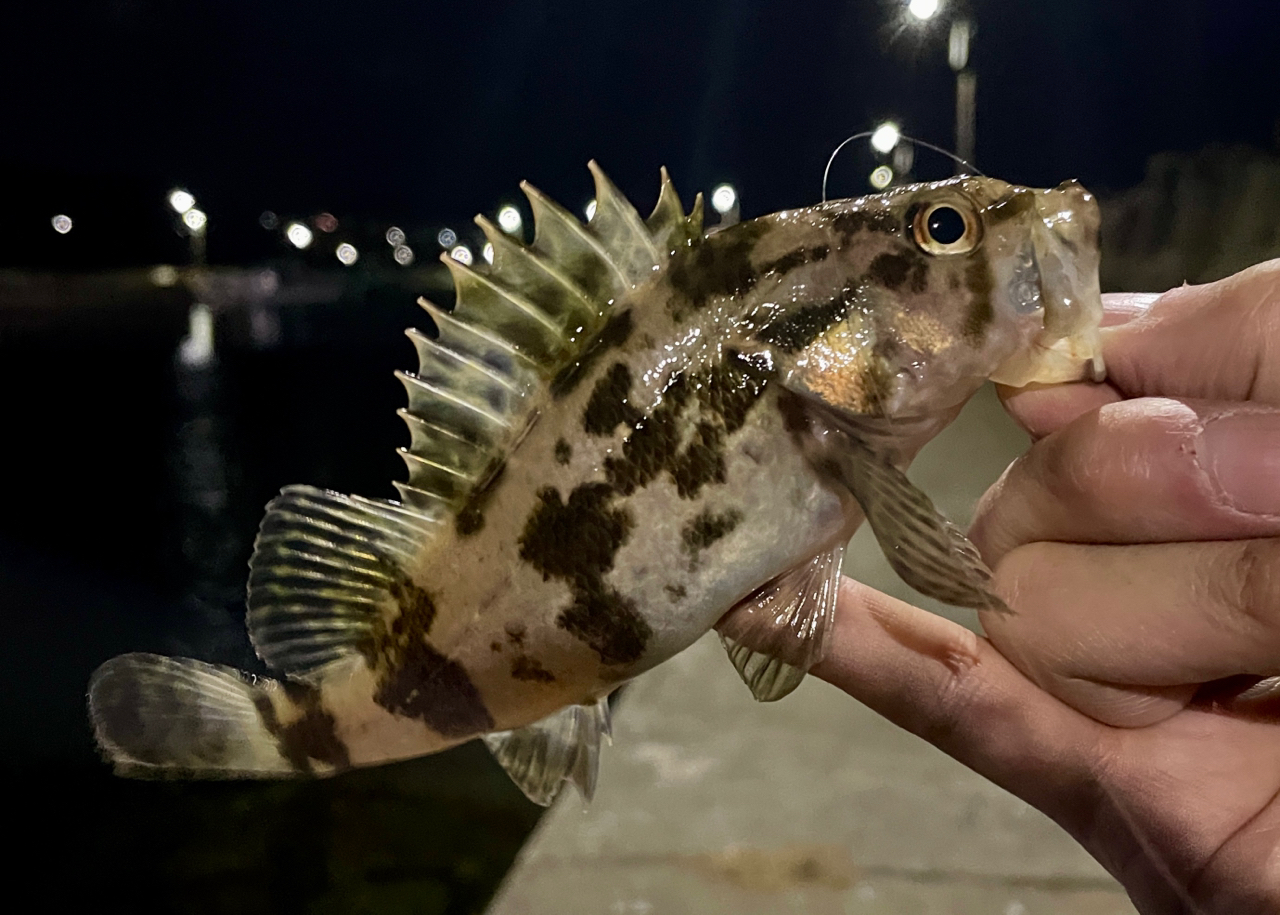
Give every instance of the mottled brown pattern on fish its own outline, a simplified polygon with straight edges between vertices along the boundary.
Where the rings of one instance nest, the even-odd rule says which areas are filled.
[[[566,502],[553,486],[538,491],[538,504],[528,518],[519,540],[520,556],[547,579],[558,578],[570,586],[573,602],[557,616],[557,625],[588,644],[606,665],[635,662],[642,654],[652,631],[631,601],[604,583],[604,575],[612,569],[614,558],[635,525],[630,513],[613,505],[615,492],[608,483],[587,483],[574,489]]]
[[[839,213],[831,220],[831,226],[840,237],[845,246],[851,244],[857,236],[866,232],[891,235],[901,233],[903,225],[901,218],[888,211],[877,209],[871,210],[861,209]]]
[[[484,527],[484,514],[505,471],[505,463],[501,463],[489,473],[486,481],[472,490],[464,504],[455,517],[455,527],[458,534],[464,537],[477,533]]]
[[[831,326],[845,316],[856,296],[855,290],[848,286],[829,301],[817,304],[807,305],[791,311],[757,331],[756,338],[779,347],[784,352],[791,353],[804,349]]]
[[[625,363],[620,362],[613,365],[597,382],[583,412],[583,430],[592,436],[603,436],[611,434],[619,424],[634,426],[642,415],[629,401],[632,384],[631,371]]]
[[[671,260],[668,270],[669,281],[672,288],[683,295],[692,310],[701,310],[713,296],[734,296],[750,290],[762,274],[752,265],[752,255],[760,238],[771,230],[766,222],[754,221],[736,226],[733,231],[694,240],[693,245],[678,250]],[[687,315],[677,307],[676,319],[681,320]]]
[[[511,669],[511,676],[515,679],[528,682],[547,683],[552,683],[556,681],[554,674],[548,670],[536,659],[527,655],[520,655],[512,660]]]
[[[557,464],[564,466],[568,465],[572,457],[572,449],[568,441],[563,438],[558,438],[554,447],[554,458]]]
[[[984,259],[974,258],[966,270],[965,277],[966,284],[971,296],[970,305],[962,329],[963,336],[970,342],[980,342],[995,316],[991,300],[994,284],[989,264]]]
[[[736,509],[730,509],[718,512],[705,508],[683,526],[681,533],[682,544],[685,552],[689,554],[691,564],[696,563],[701,552],[732,532],[744,518],[742,512]]]
[[[633,332],[634,327],[631,310],[627,309],[612,316],[598,334],[580,358],[561,371],[551,383],[551,391],[554,398],[559,399],[571,393],[583,379],[589,375],[597,362],[606,352],[624,346]]]
[[[378,679],[373,699],[380,706],[396,714],[420,720],[444,737],[462,737],[492,729],[493,719],[465,668],[430,644],[428,634],[436,615],[435,602],[424,589],[406,580],[393,586],[393,593],[400,596],[399,612],[389,624],[379,615],[370,637],[358,646]]]
[[[316,763],[342,770],[351,766],[348,750],[336,733],[336,721],[333,715],[322,707],[319,689],[285,681],[280,686],[301,715],[287,725],[281,723],[270,697],[263,693],[256,693],[253,701],[265,728],[276,741],[281,753],[295,769],[301,772],[314,772]]]
[[[826,259],[830,253],[830,246],[825,244],[808,247],[800,247],[773,261],[762,265],[760,271],[763,276],[772,273],[786,273],[805,265],[820,262]]]

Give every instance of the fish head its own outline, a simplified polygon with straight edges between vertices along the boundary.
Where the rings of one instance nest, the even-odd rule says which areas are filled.
[[[778,310],[762,338],[783,340],[776,328],[797,326],[807,313],[811,323],[786,339],[778,358],[786,385],[844,413],[890,418],[938,415],[959,406],[987,379],[1014,386],[1102,378],[1098,333],[1102,310],[1098,277],[1100,216],[1096,200],[1074,180],[1051,189],[1029,189],[988,178],[963,177],[935,183],[906,186],[878,195],[814,207],[829,218],[831,253],[790,288],[790,306]],[[841,290],[834,300],[806,304],[803,289]]]

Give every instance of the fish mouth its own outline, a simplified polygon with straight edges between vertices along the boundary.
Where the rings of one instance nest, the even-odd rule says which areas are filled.
[[[1043,308],[1043,328],[1031,342],[1029,349],[1012,357],[992,378],[1000,383],[1019,386],[1031,383],[1057,383],[1086,380],[1101,381],[1105,375],[1098,330],[1103,312],[1098,273],[1100,212],[1095,198],[1076,181],[1068,181],[1053,189],[1035,190],[1035,217],[1032,221],[1031,243],[1039,281],[1039,301]]]

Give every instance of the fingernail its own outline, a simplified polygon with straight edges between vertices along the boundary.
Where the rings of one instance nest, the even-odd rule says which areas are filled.
[[[1127,323],[1145,314],[1152,304],[1161,297],[1162,293],[1110,293],[1103,295],[1104,315],[1103,326],[1114,326]]]
[[[1280,514],[1280,411],[1258,411],[1224,415],[1207,421],[1202,434],[1203,448],[1200,463],[1216,483],[1225,500],[1238,511],[1254,514]]]

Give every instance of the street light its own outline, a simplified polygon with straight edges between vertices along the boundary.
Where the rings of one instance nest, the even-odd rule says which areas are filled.
[[[900,130],[896,123],[888,121],[883,123],[873,132],[870,142],[873,148],[881,154],[889,154],[899,142],[901,138]]]
[[[910,0],[908,8],[909,12],[918,19],[922,21],[927,21],[937,14],[939,7],[939,0]]]

